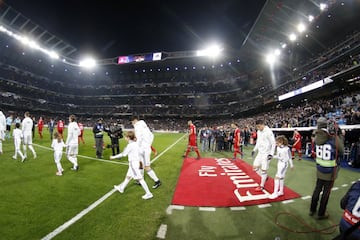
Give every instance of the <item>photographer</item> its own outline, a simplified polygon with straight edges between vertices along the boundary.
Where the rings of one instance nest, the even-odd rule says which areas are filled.
[[[95,141],[96,153],[96,157],[100,159],[104,156],[102,156],[103,148],[103,131],[104,133],[103,119],[101,118],[99,118],[97,122],[93,128],[93,130]]]
[[[120,152],[119,139],[122,138],[123,138],[123,133],[121,125],[120,126],[119,121],[115,122],[112,122],[108,128],[107,126],[104,130],[106,133],[107,131],[109,138],[110,136],[111,142],[112,154],[113,156],[119,154]],[[115,151],[116,149],[116,153]]]
[[[330,194],[332,188],[337,175],[340,168],[339,155],[343,153],[344,147],[343,139],[338,135],[338,130],[335,122],[331,121],[327,121],[327,119],[323,117],[319,117],[317,124],[317,129],[314,133],[314,138],[316,158],[317,179],[315,188],[313,192],[310,209],[309,215],[312,216],[316,213],[316,211],[319,199],[320,193],[323,192],[321,197],[320,204],[317,215],[317,219],[319,220],[328,218],[330,216],[326,213],[326,209]]]

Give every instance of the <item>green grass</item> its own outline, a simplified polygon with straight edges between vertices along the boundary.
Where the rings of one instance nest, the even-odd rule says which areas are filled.
[[[153,190],[154,198],[146,201],[142,200],[143,189],[131,182],[123,194],[116,192],[97,207],[53,239],[156,239],[157,230],[161,224],[166,224],[168,229],[165,239],[274,239],[277,235],[283,239],[330,239],[337,235],[338,229],[331,236],[317,233],[302,234],[289,232],[277,226],[274,219],[279,212],[288,212],[302,219],[314,228],[321,229],[338,223],[342,212],[339,206],[340,199],[348,188],[342,186],[358,179],[359,173],[342,169],[335,185],[340,189],[331,193],[328,210],[331,216],[329,220],[318,221],[308,215],[310,200],[296,199],[292,204],[272,203],[272,207],[260,209],[256,206],[251,206],[241,211],[232,211],[228,208],[217,208],[215,212],[203,212],[194,207],[187,207],[183,210],[173,210],[169,216],[165,211],[170,205],[182,164],[182,155],[187,143],[186,137],[157,159],[152,165],[163,184],[160,188]],[[56,169],[53,158],[53,151],[35,146],[38,155],[37,159],[33,159],[28,151],[29,159],[23,163],[11,159],[14,149],[12,140],[3,143],[4,154],[0,156],[1,181],[0,196],[0,239],[40,239],[75,216],[97,200],[113,189],[113,185],[121,182],[126,174],[127,166],[78,157],[80,169],[77,173],[70,170],[71,164],[63,155],[62,163],[65,171],[62,177],[55,176]],[[315,173],[314,164],[309,161],[295,162],[295,170],[288,172],[285,184],[303,196],[311,195],[315,182]],[[180,138],[183,134],[160,134],[156,134],[154,145],[160,153]],[[79,154],[95,158],[94,140],[91,131],[87,130],[85,134],[86,145],[80,144]],[[304,230],[304,226],[294,221],[292,217],[283,215],[279,219],[280,223],[287,225],[290,229]],[[51,146],[47,131],[43,139],[35,136],[34,143],[47,147]],[[202,155],[216,157],[231,157],[231,152],[211,154],[207,152]],[[251,164],[250,154],[251,146],[245,149],[245,161]],[[104,159],[109,159],[112,149],[104,149]],[[273,176],[275,172],[275,164],[271,164],[270,175]],[[146,177],[149,188],[153,184],[152,180]],[[126,158],[117,161],[127,163]],[[122,139],[121,149],[126,145]],[[109,139],[105,136],[105,142],[110,143]]]

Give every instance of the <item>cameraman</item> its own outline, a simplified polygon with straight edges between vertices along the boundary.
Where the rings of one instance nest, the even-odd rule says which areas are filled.
[[[316,158],[317,179],[315,188],[313,192],[310,209],[309,215],[312,216],[316,213],[316,211],[321,191],[323,191],[317,215],[317,219],[319,220],[328,218],[330,216],[326,213],[326,209],[330,194],[332,188],[337,175],[340,168],[339,155],[343,153],[344,147],[343,139],[339,137],[336,125],[336,123],[331,121],[328,122],[326,118],[320,117],[317,122],[317,129],[314,133],[314,138]]]
[[[102,156],[103,150],[103,131],[104,133],[103,119],[101,118],[99,118],[97,122],[93,128],[93,130],[95,141],[96,153],[96,157],[100,159],[104,156]]]
[[[113,156],[119,154],[120,152],[119,139],[122,138],[123,138],[123,133],[121,125],[120,126],[119,121],[115,122],[112,122],[108,128],[107,126],[104,130],[108,133],[109,138],[110,136],[111,142],[112,154]],[[116,153],[115,151],[116,149]]]

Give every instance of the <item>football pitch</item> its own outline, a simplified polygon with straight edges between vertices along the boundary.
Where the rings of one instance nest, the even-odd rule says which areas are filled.
[[[152,167],[163,183],[158,189],[151,189],[153,182],[148,176],[144,177],[155,197],[145,201],[141,197],[144,193],[142,188],[130,181],[123,195],[113,189],[113,185],[122,182],[128,167],[126,158],[118,160],[109,160],[111,149],[105,148],[103,161],[95,158],[94,140],[91,130],[85,130],[85,144],[80,144],[78,161],[80,169],[76,172],[70,170],[72,165],[63,154],[62,163],[64,170],[64,176],[55,176],[56,171],[50,139],[47,129],[44,129],[44,138],[40,139],[36,132],[34,147],[38,156],[35,160],[28,149],[28,158],[23,164],[19,158],[13,161],[14,148],[13,139],[3,142],[4,155],[0,155],[1,182],[0,195],[0,239],[107,239],[134,239],[138,240],[161,239],[273,239],[331,239],[339,233],[337,226],[342,214],[339,204],[341,198],[353,182],[359,179],[360,173],[342,168],[331,194],[327,210],[330,215],[329,219],[319,221],[308,215],[311,194],[315,184],[315,171],[314,162],[305,160],[296,161],[294,171],[288,171],[284,183],[303,197],[285,202],[274,202],[266,206],[250,206],[239,208],[207,208],[172,206],[171,202],[182,165],[182,156],[187,144],[186,134],[155,133],[154,147],[158,150],[158,157],[153,157]],[[219,153],[203,153],[203,157],[232,157],[232,152],[221,152]],[[244,159],[247,163],[252,164],[250,153],[253,146],[247,146]],[[276,165],[273,160],[269,172],[270,176],[274,177]],[[105,135],[105,145],[110,144],[110,139]],[[127,144],[121,140],[121,150]]]

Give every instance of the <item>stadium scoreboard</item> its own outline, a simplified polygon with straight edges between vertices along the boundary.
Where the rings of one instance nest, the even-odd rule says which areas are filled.
[[[149,62],[158,61],[162,60],[162,52],[157,52],[153,53],[137,54],[134,55],[122,56],[120,56],[118,58],[118,64],[138,63],[145,62]]]

